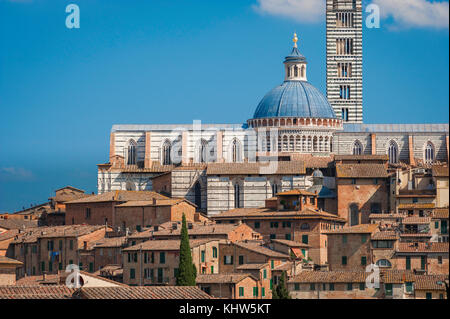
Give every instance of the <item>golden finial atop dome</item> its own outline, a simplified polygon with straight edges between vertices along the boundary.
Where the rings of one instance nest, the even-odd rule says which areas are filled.
[[[296,33],[294,33],[294,39],[293,37],[294,47],[297,47],[298,38]]]

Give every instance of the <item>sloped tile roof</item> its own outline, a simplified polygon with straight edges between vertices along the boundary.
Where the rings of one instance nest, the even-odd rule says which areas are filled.
[[[381,278],[382,282],[386,283],[399,284],[406,282],[414,282],[415,280],[415,276],[413,272],[408,270],[387,270],[381,272]]]
[[[188,230],[188,235],[227,235],[234,231],[240,227],[246,227],[244,228],[250,227],[244,224],[209,224],[205,225],[196,223],[192,223],[192,228]],[[177,229],[171,229],[171,228],[159,230],[153,233],[154,238],[161,236],[179,236],[181,233],[181,225],[177,225]]]
[[[449,170],[448,166],[438,165],[433,165],[432,170],[432,175],[435,177],[449,177]]]
[[[185,286],[140,286],[135,287],[83,287],[80,291],[80,297],[88,299],[214,299],[212,297],[197,287]]]
[[[127,241],[127,237],[126,236],[123,236],[119,237],[103,238],[99,240],[92,243],[92,247],[95,248],[106,248],[121,247],[125,245]]]
[[[304,175],[306,172],[304,162],[300,161],[280,161],[276,162],[271,162],[271,166],[276,163],[275,171],[268,173],[264,171],[272,167],[266,162],[246,163],[214,163],[208,164],[207,171],[207,175],[275,175],[273,174],[280,175],[284,174],[289,175]]]
[[[372,233],[371,239],[374,240],[397,240],[398,238],[398,236],[396,232],[394,231],[381,231],[373,234]]]
[[[449,208],[436,208],[432,213],[432,218],[437,219],[448,219],[449,217]]]
[[[0,256],[0,264],[5,264],[18,265],[22,265],[23,263],[17,260],[9,258],[4,256]]]
[[[258,243],[248,242],[240,241],[242,242],[234,242],[234,245],[246,249],[255,253],[261,254],[269,257],[280,258],[284,258],[288,259],[290,257],[286,254],[285,254],[275,251],[263,246]]]
[[[417,252],[422,253],[429,253],[444,252],[449,253],[449,243],[429,242],[421,242],[415,243],[403,242],[399,242],[396,250],[397,252],[406,253],[410,252],[413,253]]]
[[[64,285],[58,285],[54,286],[0,286],[0,299],[71,299],[73,294],[75,290],[71,289]]]
[[[289,280],[287,281],[290,283],[364,283],[367,277],[371,273],[367,273],[362,271],[314,271],[306,270],[308,271],[303,271]]]
[[[398,209],[431,209],[435,207],[435,204],[433,203],[401,203],[397,205]]]
[[[448,280],[449,276],[447,275],[415,275],[415,284],[414,286],[415,290],[432,290],[445,291],[445,285],[443,284],[439,284],[436,282],[443,282],[446,280]]]
[[[422,217],[416,216],[413,216],[409,217],[405,217],[402,221],[403,224],[428,224],[431,222],[431,218],[429,217]]]
[[[353,226],[347,227],[345,227],[341,229],[334,230],[323,232],[328,235],[339,234],[349,234],[366,233],[370,234],[376,232],[379,226],[378,224],[362,224],[360,225]]]
[[[388,177],[387,169],[384,164],[336,164],[336,176],[339,178],[384,178]]]
[[[33,227],[37,227],[39,225],[38,224],[37,220],[29,220],[17,219],[9,218],[7,219],[1,219],[0,222],[0,228],[9,229],[21,229]]]
[[[247,264],[243,264],[236,267],[236,269],[241,270],[256,270],[261,269],[269,265],[267,264],[269,263],[249,263]]]
[[[124,252],[128,251],[145,250],[159,250],[163,251],[174,250],[176,251],[180,249],[180,240],[150,240],[139,244],[123,249]],[[213,241],[217,241],[217,239],[204,238],[206,239],[193,239],[189,241],[190,247],[191,248]]]
[[[289,247],[306,248],[312,247],[311,246],[306,244],[290,240],[280,239],[271,239],[271,241],[275,243],[279,243]]]
[[[257,279],[252,276],[252,275],[245,273],[228,273],[224,274],[201,274],[197,275],[196,279],[196,283],[199,284],[214,284],[218,283],[223,284],[229,283],[234,284],[238,283],[244,279],[250,277],[255,280]]]
[[[155,192],[149,191],[130,191],[119,190],[115,191],[107,192],[102,194],[91,196],[68,202],[65,204],[87,203],[102,202],[107,202],[124,201],[122,202],[131,201],[149,201],[154,199],[152,198],[161,199],[170,199],[167,197],[162,195]]]

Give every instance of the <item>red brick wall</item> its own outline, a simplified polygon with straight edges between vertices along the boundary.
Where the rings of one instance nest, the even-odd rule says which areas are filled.
[[[370,243],[370,234],[366,234],[366,241],[362,243],[362,234],[345,234],[347,238],[346,242],[343,241],[344,234],[333,234],[335,235],[328,235],[328,257],[329,269],[333,271],[338,270],[342,270],[365,271],[367,265],[371,264]],[[347,256],[347,265],[342,265],[342,256]],[[366,258],[366,265],[361,265],[361,259],[364,255]]]
[[[114,206],[118,203],[114,202],[102,202],[98,203],[88,203],[66,204],[66,210],[65,225],[79,224],[100,225],[105,225],[105,219],[107,219],[108,225],[114,225],[113,212]],[[91,214],[90,218],[86,219],[86,211],[87,207],[91,209]]]

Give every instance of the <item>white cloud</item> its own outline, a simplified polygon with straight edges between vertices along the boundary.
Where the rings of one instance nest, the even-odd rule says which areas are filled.
[[[19,167],[0,167],[0,180],[3,179],[25,180],[29,180],[33,178],[34,177],[32,172],[23,168]]]
[[[395,27],[408,27],[431,28],[449,28],[449,1],[437,1],[431,2],[427,0],[373,0],[372,3],[377,4],[380,8],[380,13],[382,18],[393,18]]]
[[[298,22],[305,23],[313,23],[325,21],[325,0],[257,0],[258,3],[253,6],[256,11],[261,14],[268,14],[292,19]]]
[[[390,27],[402,28],[409,27],[448,29],[449,25],[449,2],[445,0],[371,0],[371,2],[379,6],[382,19],[393,18],[393,23]],[[255,0],[258,2],[253,7],[258,13],[271,15],[291,19],[301,23],[315,23],[325,21],[325,16],[326,0]],[[364,10],[369,1],[364,0]]]

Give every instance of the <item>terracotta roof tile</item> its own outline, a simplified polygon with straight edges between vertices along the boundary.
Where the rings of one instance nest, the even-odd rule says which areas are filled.
[[[234,284],[238,283],[243,280],[249,277],[250,277],[255,280],[258,280],[251,275],[246,273],[227,273],[225,274],[201,274],[197,275],[196,279],[196,283],[199,284],[214,284],[218,283],[223,284],[229,283]]]
[[[17,260],[9,258],[4,256],[0,256],[0,264],[5,264],[18,265],[22,265],[23,263]]]
[[[412,217],[407,217],[403,218],[402,223],[405,224],[428,224],[431,222],[431,218],[429,217],[424,217],[414,216],[410,216]]]
[[[432,175],[435,177],[449,177],[449,170],[448,166],[438,165],[433,165],[432,170]]]
[[[185,286],[143,286],[139,287],[83,287],[80,291],[80,297],[88,299],[214,299],[212,297],[197,287]]]
[[[381,281],[385,283],[400,284],[406,282],[414,282],[415,280],[415,276],[413,272],[412,271],[402,270],[387,270],[381,272]]]
[[[174,250],[176,251],[180,249],[180,240],[150,240],[139,244],[123,249],[124,252],[128,251],[145,250],[159,250],[163,251]],[[204,239],[191,239],[189,242],[191,248],[213,241],[217,241],[217,239],[206,238]]]
[[[288,281],[290,283],[364,283],[367,277],[370,273],[359,271],[311,271],[307,270],[301,272]]]
[[[276,163],[276,170],[273,172],[265,173],[265,167],[267,171],[271,167],[267,162],[245,163],[214,163],[208,164],[207,171],[207,175],[270,175],[275,174],[279,175],[283,174],[290,175],[302,175],[306,173],[305,167],[303,161],[280,161],[278,162],[271,162],[271,164]]]
[[[431,209],[435,207],[435,204],[433,203],[401,203],[396,207],[399,209]]]
[[[122,237],[117,237],[105,238],[99,239],[99,240],[92,243],[93,248],[104,248],[121,247],[125,246],[127,241],[127,237],[125,236],[120,236]]]
[[[373,234],[372,233],[371,239],[374,240],[397,240],[398,238],[398,236],[396,232],[394,231],[381,231]]]
[[[112,202],[119,201],[123,202],[130,201],[146,201],[153,200],[153,198],[160,199],[170,199],[167,197],[162,195],[155,192],[149,191],[130,191],[119,190],[113,191],[97,195],[91,196],[68,202],[65,204],[85,203],[100,202]]]
[[[346,227],[345,227],[341,229],[334,230],[323,232],[328,235],[338,234],[342,234],[363,233],[369,233],[369,234],[373,233],[377,230],[379,226],[376,224],[363,224],[354,226]]]
[[[188,233],[190,236],[195,235],[227,235],[234,231],[240,227],[246,227],[244,228],[250,227],[244,224],[209,224],[205,225],[196,223],[192,223],[192,228],[188,229]],[[177,229],[171,229],[171,228],[159,230],[153,233],[153,237],[166,236],[180,236],[181,232],[181,225],[177,224]]]
[[[236,267],[236,269],[241,270],[256,270],[261,269],[269,265],[267,264],[269,263],[251,263],[247,264],[243,264]]]
[[[70,289],[64,285],[58,285],[56,286],[0,286],[0,299],[71,299],[75,289]]]
[[[336,164],[336,176],[339,178],[384,178],[388,177],[387,169],[384,164]]]
[[[415,290],[432,290],[445,291],[445,285],[443,284],[439,284],[436,282],[443,282],[446,280],[448,280],[449,276],[447,275],[415,275],[415,282],[414,286]]]
[[[0,228],[9,229],[21,229],[33,227],[37,227],[39,225],[38,224],[37,220],[29,220],[17,219],[9,218],[7,219],[1,219],[0,222]]]
[[[449,208],[436,208],[432,213],[432,218],[435,219],[449,219]]]
[[[403,242],[399,242],[396,251],[402,253],[410,253],[408,252],[415,253],[415,252],[422,253],[428,253],[444,252],[449,253],[449,243],[429,242],[421,242],[415,243]]]
[[[288,259],[290,257],[286,254],[285,254],[275,251],[263,246],[258,243],[249,242],[245,242],[241,241],[242,242],[234,242],[234,245],[248,250],[256,253],[271,257],[280,258],[284,258]]]
[[[303,161],[304,163],[305,168],[309,168],[313,169],[318,168],[326,168],[330,167],[333,163],[334,159],[333,160],[333,156],[314,156],[310,154],[292,154],[290,159],[294,160]]]
[[[271,239],[271,241],[275,243],[279,243],[289,247],[306,248],[312,247],[311,246],[306,244],[290,240],[280,239]]]

